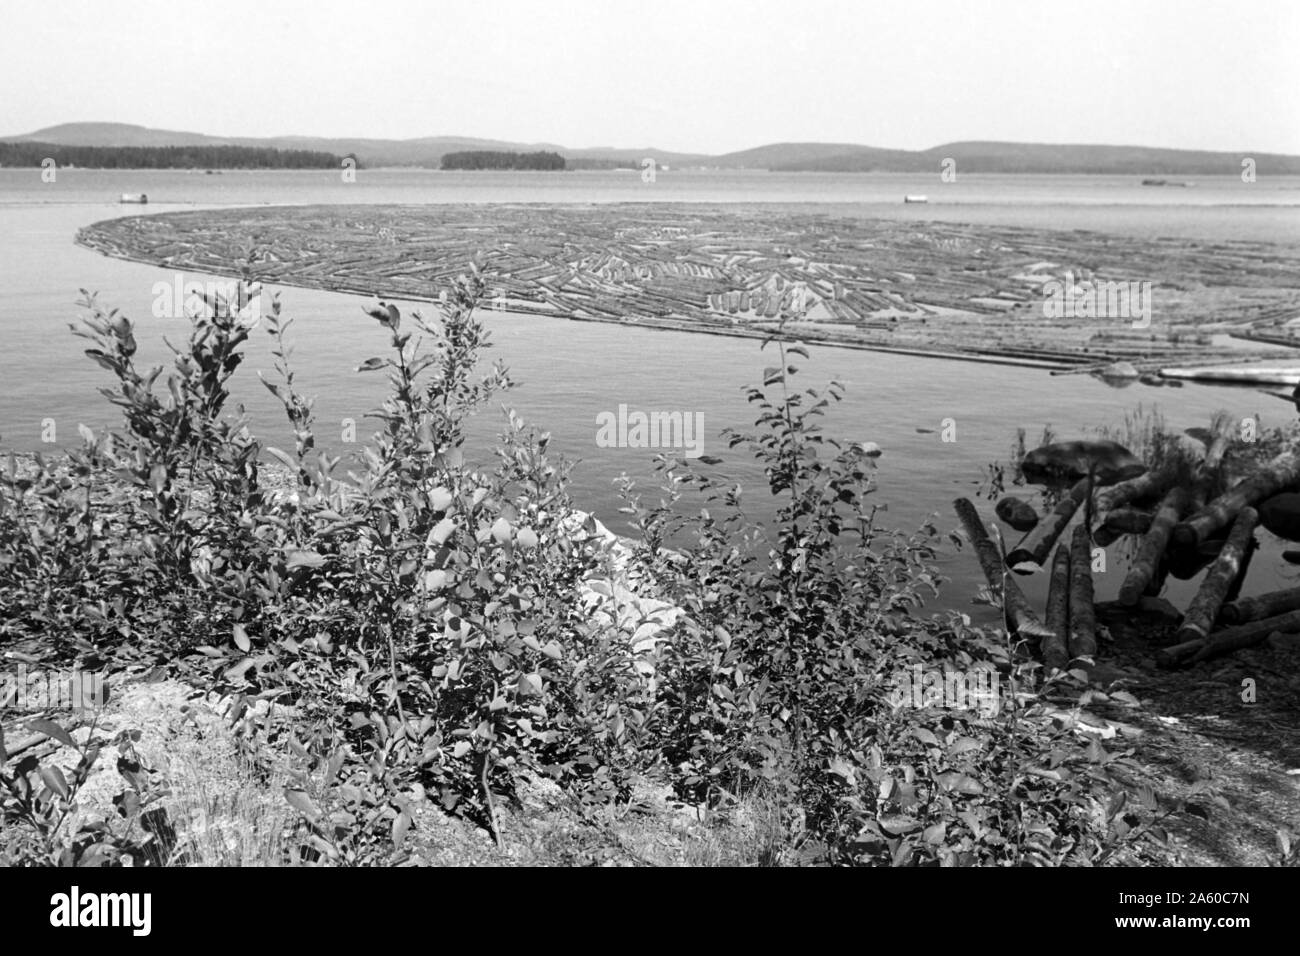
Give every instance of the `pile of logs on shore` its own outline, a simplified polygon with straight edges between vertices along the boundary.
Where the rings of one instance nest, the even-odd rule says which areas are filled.
[[[1186,580],[1205,572],[1193,598],[1173,627],[1153,630],[1155,660],[1161,667],[1183,667],[1260,643],[1274,634],[1300,640],[1300,587],[1242,598],[1239,593],[1257,546],[1256,531],[1261,527],[1287,540],[1300,540],[1300,455],[1287,451],[1231,483],[1223,481],[1223,462],[1230,440],[1221,418],[1202,440],[1183,440],[1159,468],[1150,469],[1114,442],[1068,442],[1045,446],[1030,453],[1020,465],[1029,482],[1072,482],[1052,511],[1039,519],[1023,501],[1004,497],[997,515],[1026,534],[1009,552],[994,542],[969,498],[953,502],[993,594],[1000,594],[1007,628],[1034,644],[1049,672],[1093,665],[1098,650],[1092,574],[1101,548],[1128,534],[1137,544],[1119,588],[1117,606],[1133,616],[1156,605],[1169,575]],[[1040,617],[1016,582],[1014,575],[1051,567],[1044,619]],[[1288,561],[1300,557],[1300,552],[1284,552]]]

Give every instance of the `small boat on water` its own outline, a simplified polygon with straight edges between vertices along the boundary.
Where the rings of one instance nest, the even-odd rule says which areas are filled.
[[[1175,368],[1161,369],[1161,377],[1211,382],[1293,386],[1300,385],[1300,367],[1268,367],[1252,368],[1230,367],[1208,367],[1204,368]]]
[[[904,203],[928,203],[928,197],[925,195],[910,194],[912,195],[904,195]]]
[[[125,193],[121,195],[120,203],[143,204],[148,204],[148,199],[147,194],[142,193],[138,194],[133,194]]]

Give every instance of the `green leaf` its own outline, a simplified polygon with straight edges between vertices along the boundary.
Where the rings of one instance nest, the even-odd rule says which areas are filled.
[[[251,649],[251,642],[243,625],[236,622],[233,626],[233,638],[234,642],[239,649],[247,654]]]
[[[435,545],[442,545],[456,529],[456,524],[451,518],[443,518],[430,532],[430,542]]]
[[[306,792],[299,789],[286,788],[284,792],[287,802],[298,811],[313,820],[320,816],[320,811]]]
[[[395,848],[399,848],[403,842],[411,825],[412,820],[409,814],[402,810],[395,818],[392,828],[392,839]]]
[[[40,777],[50,789],[66,800],[69,795],[69,789],[66,781],[60,769],[55,765],[40,768]]]
[[[948,748],[948,755],[951,757],[974,750],[981,750],[981,745],[977,740],[967,737],[960,737],[953,741]]]
[[[273,447],[267,447],[265,450],[270,454],[278,459],[287,467],[296,472],[298,467],[296,460],[280,449]]]
[[[288,552],[286,568],[291,570],[300,567],[306,567],[315,568],[323,566],[326,562],[325,558],[317,552],[310,550],[293,550]]]
[[[55,722],[43,718],[33,720],[28,724],[29,728],[35,732],[44,734],[70,747],[76,748],[77,744],[68,731]]]
[[[944,790],[973,795],[978,795],[984,792],[983,786],[976,780],[968,775],[949,771],[935,776],[936,779]]]
[[[517,683],[518,693],[522,696],[532,696],[541,694],[543,683],[540,674],[535,673],[521,675]]]

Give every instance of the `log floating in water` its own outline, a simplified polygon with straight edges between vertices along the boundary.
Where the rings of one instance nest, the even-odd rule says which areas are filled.
[[[1046,611],[1046,625],[1048,633],[1043,636],[1039,649],[1042,658],[1049,673],[1066,669],[1070,657],[1067,644],[1070,623],[1069,616],[1071,549],[1063,543],[1056,547],[1052,565]]]
[[[1120,589],[1119,600],[1121,604],[1131,607],[1137,604],[1140,598],[1157,576],[1160,562],[1166,552],[1171,531],[1182,515],[1188,499],[1186,488],[1176,487],[1167,492],[1142,542]]]
[[[995,594],[1001,594],[1005,614],[1015,631],[1038,634],[1042,633],[1043,625],[1014,579],[1006,573],[999,550],[990,538],[972,502],[966,498],[959,498],[954,501],[954,508],[971,541],[991,591]]]
[[[1163,667],[1173,667],[1205,660],[1218,655],[1260,643],[1275,632],[1290,634],[1300,632],[1300,610],[1216,631],[1208,637],[1199,638],[1157,651],[1157,662]]]
[[[1220,612],[1220,618],[1225,624],[1234,625],[1260,620],[1300,609],[1300,587],[1270,592],[1252,597],[1240,599],[1224,604]]]
[[[1068,652],[1072,660],[1084,658],[1090,661],[1096,656],[1096,627],[1091,568],[1091,541],[1088,528],[1084,523],[1075,526],[1070,548],[1069,627]]]
[[[1245,506],[1239,512],[1227,541],[1208,573],[1187,611],[1177,636],[1180,643],[1206,637],[1212,629],[1228,592],[1243,571],[1244,562],[1259,516],[1253,507]]]
[[[1278,493],[1300,487],[1300,457],[1287,453],[1277,457],[1263,469],[1217,498],[1174,529],[1173,541],[1180,546],[1196,545],[1211,536],[1213,532],[1230,524],[1243,507],[1256,505]]]
[[[1042,518],[1038,523],[1007,556],[1007,565],[1013,568],[1021,564],[1031,562],[1042,567],[1049,552],[1073,516],[1090,492],[1091,483],[1088,477],[1077,482],[1055,507],[1053,511]]]

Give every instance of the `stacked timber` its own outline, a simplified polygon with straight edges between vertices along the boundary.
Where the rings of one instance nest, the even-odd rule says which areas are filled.
[[[1167,574],[1186,579],[1209,567],[1167,646],[1152,650],[1157,663],[1171,668],[1193,664],[1268,640],[1300,634],[1300,587],[1246,598],[1238,597],[1257,546],[1255,535],[1260,524],[1289,540],[1300,540],[1300,457],[1293,453],[1281,454],[1216,496],[1232,434],[1221,415],[1208,430],[1190,430],[1197,442],[1183,447],[1176,462],[1092,492],[1105,453],[1125,466],[1111,477],[1130,472],[1123,448],[1106,448],[1107,443],[1059,443],[1035,450],[1022,461],[1022,473],[1048,465],[1067,474],[1075,450],[1088,459],[1076,465],[1090,474],[1071,485],[1052,511],[1037,522],[1002,560],[967,498],[955,502],[957,513],[973,543],[990,590],[1001,593],[1007,627],[1029,639],[1050,673],[1094,664],[1098,649],[1092,573],[1092,543],[1131,534],[1140,539],[1111,610],[1139,614],[1162,589]],[[1028,565],[1042,566],[1051,558],[1045,622],[1041,624],[1009,571],[1024,571]],[[1014,516],[1006,498],[996,511],[1003,522]],[[1094,523],[1087,517],[1090,501],[1102,518]]]

